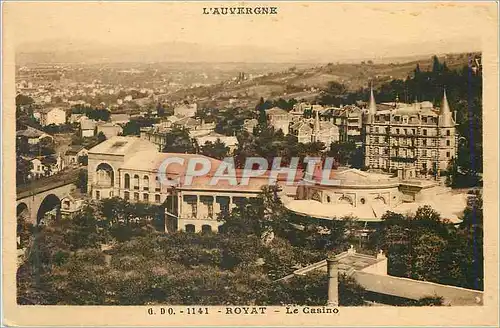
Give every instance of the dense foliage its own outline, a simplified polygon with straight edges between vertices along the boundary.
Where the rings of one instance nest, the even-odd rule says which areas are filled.
[[[221,160],[225,158],[229,155],[230,149],[230,148],[225,145],[220,139],[218,139],[214,142],[207,141],[204,145],[201,145],[199,152],[204,155],[209,157],[214,158]]]
[[[354,244],[364,252],[376,251],[379,246],[389,254],[389,274],[478,289],[482,289],[482,208],[480,195],[472,198],[460,228],[441,221],[437,213],[426,207],[421,208],[415,216],[403,216],[392,213],[385,214],[381,229],[368,240],[361,239],[357,232],[363,227],[351,217],[340,220],[314,220],[289,213],[281,204],[275,188],[268,187],[260,197],[241,204],[229,213],[221,213],[218,219],[222,222],[221,233],[188,233],[184,232],[164,233],[163,208],[140,203],[132,204],[118,198],[107,199],[89,207],[72,219],[52,223],[45,227],[37,227],[28,247],[26,260],[18,270],[18,301],[22,304],[201,304],[209,305],[234,304],[262,305],[293,304],[321,305],[326,303],[327,280],[324,273],[314,273],[282,281],[274,281],[290,274],[296,269],[319,261],[331,254],[338,254]],[[340,277],[339,300],[341,305],[363,305],[373,297],[348,277]],[[442,300],[433,298],[416,301],[390,301],[398,305],[440,305]]]
[[[108,109],[90,107],[79,105],[77,105],[71,108],[71,114],[83,114],[86,116],[90,119],[98,121],[109,121],[111,114],[111,113]]]
[[[140,135],[140,129],[146,127],[152,127],[154,123],[155,124],[159,122],[159,119],[150,117],[136,117],[138,118],[133,118],[128,122],[127,122],[123,128],[123,135]]]
[[[173,128],[170,132],[166,133],[166,142],[164,147],[162,151],[170,153],[196,153],[196,146],[194,142],[191,138],[189,134],[189,130],[185,128]]]
[[[18,302],[22,304],[214,304],[305,304],[318,305],[326,303],[326,277],[320,273],[280,282],[273,281],[291,273],[295,268],[324,259],[328,253],[325,246],[318,247],[312,242],[309,247],[305,240],[312,240],[320,233],[315,229],[298,245],[292,245],[286,236],[293,223],[287,221],[283,207],[269,189],[258,202],[268,205],[255,210],[251,203],[219,218],[225,223],[221,234],[203,233],[198,234],[181,232],[164,234],[158,224],[161,208],[140,203],[132,204],[117,198],[109,199],[88,207],[73,219],[54,222],[44,227],[37,227],[28,248],[26,262],[18,269]],[[344,305],[359,305],[362,289],[353,282],[341,280],[341,300]],[[259,223],[246,228],[241,222],[247,222],[251,217]],[[258,214],[263,219],[255,219],[254,214]]]
[[[373,241],[388,254],[388,273],[397,276],[480,290],[483,289],[484,266],[483,257],[482,197],[478,194],[472,196],[463,216],[463,222],[457,227],[449,222],[443,221],[437,212],[426,206],[419,209],[414,216],[404,215],[388,212],[383,217],[383,222]]]

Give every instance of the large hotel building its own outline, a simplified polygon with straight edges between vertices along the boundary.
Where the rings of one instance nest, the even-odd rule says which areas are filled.
[[[434,109],[432,103],[427,101],[411,104],[400,104],[396,102],[392,108],[388,109],[378,110],[372,89],[368,108],[363,118],[363,132],[365,168],[370,169],[379,169],[392,172],[405,170],[411,177],[432,174],[438,174],[442,170],[446,170],[451,159],[456,156],[457,144],[456,124],[449,106],[445,91],[440,110]]]

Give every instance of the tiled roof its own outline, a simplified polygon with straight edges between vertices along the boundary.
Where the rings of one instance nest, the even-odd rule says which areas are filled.
[[[71,145],[67,151],[66,150],[66,154],[76,154],[80,152],[81,150],[85,149],[85,147],[81,145]]]
[[[274,107],[270,109],[265,110],[266,114],[271,115],[288,115],[289,113],[287,111],[282,109],[278,107]]]
[[[16,136],[19,137],[24,136],[22,137],[33,138],[38,138],[44,135],[51,138],[53,137],[44,132],[28,126],[25,130],[22,130],[16,131]]]

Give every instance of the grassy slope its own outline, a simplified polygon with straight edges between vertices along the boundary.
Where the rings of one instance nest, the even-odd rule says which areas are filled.
[[[195,95],[200,98],[222,98],[237,97],[241,99],[255,100],[260,97],[269,98],[275,98],[280,96],[301,98],[314,96],[316,92],[311,92],[311,88],[320,89],[325,87],[330,80],[342,83],[351,91],[367,86],[370,80],[374,81],[375,87],[393,79],[404,79],[413,72],[418,62],[422,70],[430,70],[432,63],[431,55],[406,62],[399,58],[399,62],[378,64],[328,64],[306,69],[291,69],[280,72],[268,74],[262,77],[240,83],[228,82],[223,85],[218,85],[178,91],[170,96],[174,99],[181,99],[189,95]],[[440,61],[445,61],[450,69],[460,68],[468,62],[468,54],[451,54],[439,56]]]

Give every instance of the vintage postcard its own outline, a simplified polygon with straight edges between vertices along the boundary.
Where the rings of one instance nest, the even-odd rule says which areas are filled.
[[[498,326],[498,2],[141,2],[89,2],[2,2],[2,248],[3,325],[13,326]]]

